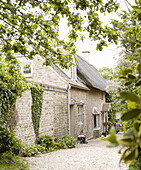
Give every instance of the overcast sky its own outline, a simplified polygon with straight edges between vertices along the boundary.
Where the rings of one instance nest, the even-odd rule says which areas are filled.
[[[96,42],[89,41],[89,39],[86,39],[84,43],[80,42],[78,42],[77,47],[78,48],[78,52],[76,52],[80,55],[82,55],[82,51],[90,51],[90,63],[94,65],[97,69],[104,67],[112,68],[116,65],[120,50],[113,44],[106,47],[102,51],[96,51]],[[60,25],[60,32],[61,36],[65,36],[67,32],[67,28],[65,26],[65,19],[63,22],[63,19]],[[109,21],[111,17],[115,19],[116,18],[118,19],[117,15],[113,13],[102,17],[103,18],[103,22],[107,24]],[[120,1],[122,9],[127,10],[127,7],[124,1],[125,0],[117,0]],[[130,0],[129,1],[130,3]]]

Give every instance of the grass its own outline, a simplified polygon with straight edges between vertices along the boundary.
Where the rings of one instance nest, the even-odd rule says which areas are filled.
[[[5,153],[7,154],[3,154],[0,158],[0,170],[28,170],[28,163],[22,158],[18,156],[16,156],[10,153]]]

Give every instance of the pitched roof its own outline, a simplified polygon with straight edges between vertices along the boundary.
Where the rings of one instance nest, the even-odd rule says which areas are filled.
[[[83,83],[81,79],[80,80],[78,76],[77,80],[75,80],[75,81],[70,78],[64,71],[64,70],[59,67],[58,65],[54,64],[53,63],[52,68],[62,77],[70,84],[75,87],[81,88],[82,89],[89,90],[89,88],[85,85],[87,84]]]
[[[85,60],[81,58],[81,57],[77,55],[78,56],[76,56],[78,60],[77,63],[77,69],[78,75],[85,84],[91,87],[93,87],[103,91],[106,91],[107,82],[106,81],[98,72],[96,68]]]

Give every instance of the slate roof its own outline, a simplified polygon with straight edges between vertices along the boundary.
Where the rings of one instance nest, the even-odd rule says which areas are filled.
[[[107,82],[106,81],[99,73],[96,68],[85,60],[81,58],[81,57],[77,55],[78,56],[76,56],[78,60],[77,63],[77,71],[78,75],[84,83],[88,86],[93,87],[100,90],[105,91],[106,91]]]

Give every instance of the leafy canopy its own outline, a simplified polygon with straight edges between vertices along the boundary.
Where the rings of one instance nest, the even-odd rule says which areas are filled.
[[[45,64],[48,65],[55,61],[60,61],[60,65],[63,67],[67,67],[72,64],[73,59],[72,54],[76,53],[75,47],[75,43],[78,38],[84,39],[84,35],[80,34],[87,31],[89,34],[89,38],[94,41],[98,40],[99,42],[96,49],[102,50],[102,46],[107,46],[106,39],[110,42],[117,42],[117,35],[114,31],[114,29],[111,29],[107,26],[103,26],[101,20],[100,22],[99,13],[114,12],[118,9],[118,5],[115,0],[110,0],[106,2],[102,0],[38,0],[1,0],[0,3],[0,53],[7,53],[12,51],[15,53],[20,53],[26,57],[32,59],[35,55],[39,55],[45,58],[46,60]],[[67,24],[70,28],[68,35],[65,39],[59,39],[59,34],[56,28],[59,26],[59,22],[62,17],[67,18]],[[26,45],[30,45],[34,48],[28,52]],[[62,55],[62,49],[67,52]]]
[[[121,153],[122,153],[121,160],[122,161],[129,164],[129,169],[132,169],[134,166],[134,169],[141,169],[141,163],[140,165],[141,155],[141,62],[141,46],[140,48],[141,40],[141,32],[140,28],[141,22],[141,2],[140,0],[136,0],[136,6],[131,7],[134,8],[129,12],[131,13],[123,12],[121,15],[122,22],[117,21],[113,21],[113,28],[118,31],[120,30],[121,45],[124,47],[124,54],[123,52],[124,57],[128,60],[131,65],[134,63],[133,67],[126,67],[129,65],[123,65],[121,69],[120,69],[118,73],[118,77],[123,80],[125,81],[124,85],[126,86],[126,90],[120,92],[119,95],[127,104],[127,107],[121,116],[121,120],[125,123],[126,127],[131,123],[131,125],[129,129],[124,131],[124,136],[119,139],[116,138],[114,129],[111,130],[111,134],[110,135],[106,140],[110,141],[111,142],[111,146],[115,146],[120,145],[122,146]]]

